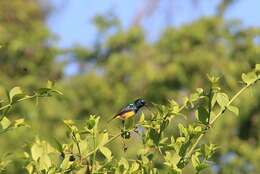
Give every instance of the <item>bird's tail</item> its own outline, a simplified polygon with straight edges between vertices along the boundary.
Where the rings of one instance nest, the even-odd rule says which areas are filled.
[[[106,122],[109,123],[113,120],[119,116],[117,115],[114,116],[110,119]]]

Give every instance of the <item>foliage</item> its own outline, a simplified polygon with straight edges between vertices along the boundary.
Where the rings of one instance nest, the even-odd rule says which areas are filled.
[[[0,92],[2,112],[0,145],[0,167],[3,173],[54,172],[95,172],[126,173],[151,172],[170,173],[174,172],[193,173],[197,171],[207,173],[259,173],[260,148],[259,115],[260,93],[259,84],[253,84],[259,77],[259,28],[244,28],[237,20],[225,20],[222,14],[230,1],[223,1],[219,6],[219,15],[199,18],[191,23],[177,27],[166,27],[154,42],[148,42],[147,33],[141,27],[135,26],[123,29],[117,17],[112,14],[99,15],[94,18],[98,33],[96,40],[91,47],[79,46],[60,52],[55,45],[55,39],[44,23],[48,16],[50,9],[43,5],[41,1],[31,0],[25,3],[19,0],[0,1]],[[109,125],[105,122],[124,104],[140,97],[144,97],[148,102],[159,103],[151,108],[152,112],[146,110],[134,119],[127,122],[125,129],[116,120]],[[26,99],[37,99],[36,95],[48,96],[45,89],[35,90],[41,88],[48,79],[54,80],[65,95],[37,101],[39,107],[35,107],[35,101]],[[72,64],[78,66],[79,71],[70,76],[65,73]],[[24,92],[17,87],[12,90],[12,94],[5,95],[6,90],[15,86],[23,86]],[[237,81],[242,73],[254,68],[257,63],[256,72],[242,74],[241,81]],[[217,120],[216,124],[210,124],[215,118],[222,118]],[[27,102],[20,102],[24,97]],[[233,118],[232,113],[239,116]]]
[[[28,164],[26,168],[29,174],[38,173],[68,173],[72,172],[85,173],[159,173],[163,171],[167,173],[182,173],[182,170],[191,162],[193,169],[198,173],[210,166],[210,160],[218,148],[215,144],[208,143],[199,144],[206,133],[212,129],[216,120],[220,117],[228,110],[238,115],[238,108],[232,105],[234,101],[247,89],[254,84],[260,79],[259,64],[257,64],[254,71],[241,75],[245,86],[230,99],[226,93],[224,93],[218,85],[219,78],[209,75],[210,87],[207,92],[207,90],[199,88],[188,98],[187,97],[182,106],[173,100],[169,101],[169,105],[155,105],[156,110],[150,114],[148,118],[142,115],[137,123],[128,127],[123,124],[122,130],[116,135],[110,137],[108,130],[102,130],[98,127],[100,117],[91,116],[83,123],[83,127],[79,127],[71,120],[65,120],[64,123],[68,129],[68,143],[62,144],[56,140],[54,146],[37,138],[31,146],[30,151],[24,153]],[[114,158],[112,151],[108,148],[108,144],[120,137],[123,139],[124,145],[124,151],[126,151],[125,140],[133,137],[133,132],[139,136],[142,143],[142,147],[138,149],[134,159],[121,158],[120,160]],[[19,87],[13,88],[9,93],[9,103],[1,108],[1,110],[6,110],[16,102],[35,97],[49,96],[53,92],[62,94],[53,88],[53,84],[49,82],[46,88],[42,88],[33,96],[25,96]],[[179,136],[174,136],[166,132],[167,130],[174,122],[172,121],[177,117],[183,117],[190,116],[195,112],[196,118],[194,121],[186,125],[179,123],[178,128]],[[9,129],[12,125],[6,117],[2,117],[1,124],[3,130]],[[15,128],[24,122],[17,121],[12,128]],[[187,110],[184,115],[182,110]]]
[[[11,130],[17,129],[19,127],[23,126],[30,127],[24,122],[24,118],[17,119],[13,121],[10,121],[7,117],[8,113],[16,104],[25,100],[34,99],[36,99],[36,102],[38,102],[38,98],[52,96],[53,94],[57,94],[62,95],[62,93],[54,88],[54,83],[50,81],[48,81],[47,86],[43,88],[40,88],[36,91],[35,91],[33,95],[28,95],[22,91],[23,90],[19,87],[15,87],[10,90],[8,94],[8,101],[4,102],[6,101],[1,100],[0,110],[1,114],[0,121],[1,128],[0,131],[0,135],[7,132]],[[0,170],[4,170],[10,161],[6,159],[10,154],[8,153],[4,155],[3,156],[0,161]]]

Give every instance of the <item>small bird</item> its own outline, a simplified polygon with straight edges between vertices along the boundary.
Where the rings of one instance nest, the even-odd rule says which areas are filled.
[[[119,113],[116,114],[113,118],[108,121],[109,122],[113,120],[113,119],[117,119],[117,118],[124,121],[125,120],[126,120],[134,116],[139,110],[141,108],[146,105],[146,101],[143,99],[138,99],[134,101],[134,103],[129,104],[120,110]]]

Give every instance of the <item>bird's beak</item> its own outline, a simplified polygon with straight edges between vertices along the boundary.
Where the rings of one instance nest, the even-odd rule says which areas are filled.
[[[150,103],[146,102],[144,106],[148,107],[152,107],[152,103],[148,102]]]

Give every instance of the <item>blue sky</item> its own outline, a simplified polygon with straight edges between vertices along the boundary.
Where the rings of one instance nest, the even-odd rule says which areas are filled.
[[[91,22],[92,17],[97,14],[102,14],[110,10],[120,17],[122,23],[125,28],[130,25],[135,15],[138,11],[142,7],[144,0],[50,0],[56,9],[47,22],[50,29],[59,36],[58,45],[63,48],[69,47],[74,44],[91,45],[95,37],[95,29]],[[177,26],[190,22],[201,16],[205,16],[214,14],[215,7],[219,0],[201,0],[201,5],[197,7],[191,6],[188,0],[183,0],[172,5],[172,16],[171,24]],[[260,4],[260,0],[238,0],[238,2],[229,8],[226,18],[240,18],[244,26],[260,26],[260,11],[259,13]],[[163,11],[168,4],[162,3],[159,8],[158,12],[151,18],[145,21],[144,25],[148,39],[155,39],[159,35],[166,23],[165,16]],[[165,3],[170,0],[164,0]]]

